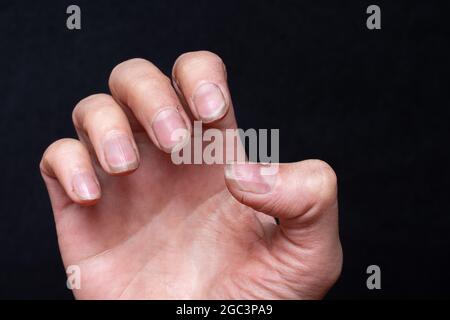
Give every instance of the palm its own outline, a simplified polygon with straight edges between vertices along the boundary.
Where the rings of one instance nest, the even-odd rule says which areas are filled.
[[[251,256],[255,251],[263,249],[265,229],[253,210],[240,204],[229,194],[224,182],[222,166],[175,166],[170,160],[170,155],[164,154],[151,145],[147,137],[143,136],[137,139],[141,155],[141,166],[133,175],[122,177],[100,176],[103,192],[102,201],[92,207],[84,207],[74,204],[64,207],[57,225],[62,254],[66,265],[80,265],[83,286],[74,293],[81,298],[103,297],[112,298],[148,297],[224,297],[238,294],[233,287],[246,275],[230,274],[230,270],[241,270],[251,263]]]

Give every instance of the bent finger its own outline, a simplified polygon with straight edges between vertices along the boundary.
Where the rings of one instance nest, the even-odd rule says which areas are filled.
[[[109,83],[111,92],[116,99],[131,109],[135,117],[146,130],[149,136],[157,147],[164,151],[169,153],[176,147],[187,142],[190,137],[191,126],[189,118],[185,112],[168,78],[155,66],[150,62],[143,59],[132,59],[122,63],[115,67],[110,76]]]
[[[73,112],[73,122],[78,132],[82,132],[88,139],[93,148],[102,167],[107,173],[115,175],[120,174],[127,174],[137,169],[139,162],[138,150],[127,117],[121,108],[110,95],[103,94],[96,94],[82,100],[78,103]]]
[[[79,141],[74,139],[61,139],[50,145],[44,153],[40,166],[41,172],[48,187],[50,182],[56,180],[63,189],[67,195],[73,202],[84,205],[90,205],[95,204],[97,200],[101,198],[101,189],[93,167],[91,161],[88,151],[84,145]],[[51,199],[55,199],[55,193],[54,186],[50,186],[49,191]]]

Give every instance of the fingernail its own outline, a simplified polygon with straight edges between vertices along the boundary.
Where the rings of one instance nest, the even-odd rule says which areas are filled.
[[[72,181],[73,189],[80,199],[85,200],[92,200],[100,198],[100,190],[99,186],[93,176],[89,173],[79,173],[74,176]]]
[[[275,184],[277,175],[266,175],[262,174],[264,168],[261,164],[243,163],[230,163],[226,165],[225,171],[225,175],[226,179],[233,181],[236,185],[241,191],[259,194],[264,194],[270,192],[273,188]]]
[[[154,119],[152,125],[154,133],[162,149],[167,152],[171,152],[177,145],[183,144],[189,135],[188,129],[183,119],[179,113],[176,108],[167,108],[159,112]]]
[[[104,144],[104,148],[105,158],[111,171],[114,173],[127,172],[136,169],[138,165],[138,157],[129,137],[125,134],[113,134],[105,140]]]
[[[205,83],[198,87],[193,97],[193,101],[198,114],[201,120],[207,123],[221,118],[226,112],[226,104],[224,96],[222,92],[218,86],[212,83]]]

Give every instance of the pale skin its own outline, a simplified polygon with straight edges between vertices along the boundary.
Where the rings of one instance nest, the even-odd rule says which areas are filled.
[[[169,152],[190,138],[193,119],[202,120],[205,128],[237,128],[223,61],[211,52],[201,51],[183,54],[175,62],[171,79],[165,75],[151,62],[141,59],[128,60],[115,67],[109,78],[110,93],[93,95],[79,102],[73,113],[73,120],[80,139],[62,139],[51,144],[45,152],[40,166],[51,200],[62,258],[65,266],[78,265],[81,271],[81,288],[72,291],[77,299],[315,299],[323,297],[338,278],[342,264],[342,252],[339,237],[336,175],[330,166],[318,159],[280,165],[278,172],[269,178],[262,177],[258,164],[205,165],[173,164]],[[187,135],[175,138],[169,134],[176,129],[184,129]]]

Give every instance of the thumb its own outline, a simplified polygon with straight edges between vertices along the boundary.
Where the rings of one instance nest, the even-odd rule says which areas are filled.
[[[278,219],[279,223],[268,246],[269,255],[274,258],[273,266],[280,269],[284,278],[288,277],[289,281],[300,282],[302,288],[309,287],[308,297],[316,297],[324,295],[337,279],[341,271],[342,259],[342,252],[339,238],[338,225],[337,183],[336,176],[332,168],[324,162],[319,160],[308,160],[290,164],[276,164],[266,165],[251,163],[234,163],[226,165],[225,174],[227,187],[232,195],[240,202],[260,212]]]

